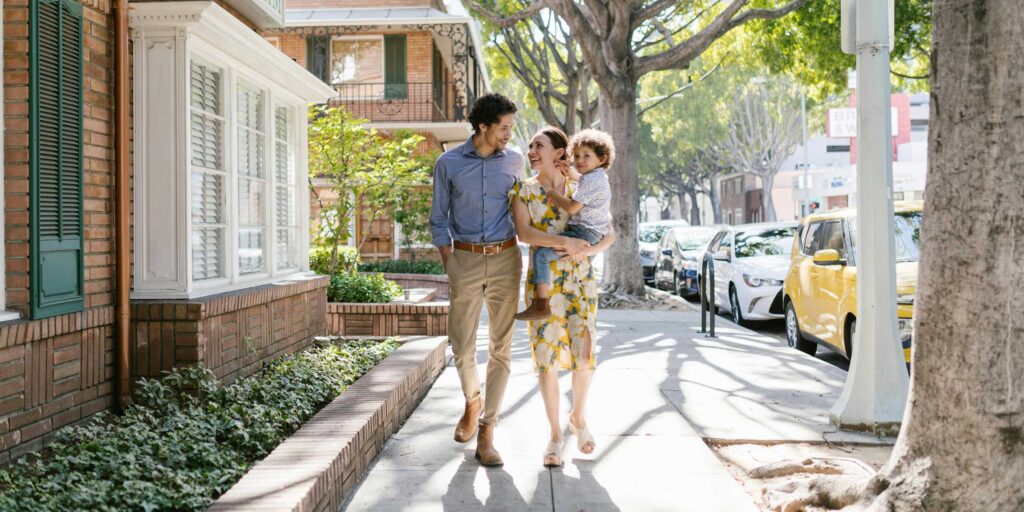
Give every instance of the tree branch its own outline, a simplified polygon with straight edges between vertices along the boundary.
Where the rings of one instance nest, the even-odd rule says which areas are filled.
[[[756,19],[776,19],[790,13],[805,4],[807,0],[793,0],[778,9],[750,9],[742,13],[738,13],[750,0],[734,0],[715,19],[696,34],[678,46],[654,55],[639,58],[634,67],[634,76],[640,76],[653,71],[682,68],[699,55],[715,41],[719,39],[724,34],[748,21]]]
[[[507,28],[527,19],[544,8],[546,6],[540,1],[536,1],[528,5],[517,13],[509,15],[501,14],[490,10],[485,6],[474,0],[464,0],[463,3],[467,8],[486,20],[500,28]]]
[[[928,79],[931,75],[916,76],[910,75],[906,75],[898,72],[894,70],[890,70],[890,73],[898,77],[906,79],[915,80]]]

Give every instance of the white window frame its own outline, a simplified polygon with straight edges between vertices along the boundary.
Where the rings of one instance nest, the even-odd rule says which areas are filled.
[[[326,102],[336,92],[218,4],[210,2],[145,2],[135,5],[129,16],[133,45],[133,221],[133,299],[186,299],[250,288],[288,280],[309,278],[307,253],[309,244],[309,196],[302,177],[308,167],[306,111],[309,104]],[[224,279],[193,281],[192,238],[191,90],[190,75],[193,58],[222,70],[224,128],[223,153],[227,174],[222,192],[226,227],[222,257]],[[238,256],[237,84],[240,79],[264,91],[264,127],[268,138],[263,155],[268,181],[263,182],[265,200],[265,273],[240,275]],[[296,173],[295,208],[299,230],[296,242],[297,269],[276,269],[275,220],[271,212],[275,144],[271,143],[275,128],[272,106],[291,106],[296,123],[291,128],[296,149],[293,163]]]
[[[274,101],[269,104],[269,114],[274,122],[273,131],[268,134],[274,160],[270,162],[270,183],[271,193],[268,199],[270,215],[272,219],[273,225],[268,225],[270,250],[274,252],[274,267],[271,272],[286,272],[299,270],[302,254],[298,252],[299,247],[291,248],[297,265],[279,268],[277,260],[277,253],[278,233],[280,229],[294,229],[296,233],[296,242],[301,239],[302,232],[300,199],[302,198],[301,192],[305,187],[299,176],[297,162],[299,150],[294,130],[303,118],[300,113],[291,105]],[[295,221],[294,225],[281,226],[276,224],[277,213],[276,209],[277,191],[279,187],[291,188],[293,201],[292,205]],[[282,183],[277,180],[277,145],[279,141],[291,147],[294,159],[290,170],[292,183]],[[293,126],[288,140],[281,141],[277,137],[276,122],[276,111],[279,107],[288,109],[289,123]],[[310,201],[307,196],[306,203]]]
[[[227,226],[225,263],[226,275],[224,279],[196,281],[192,280],[191,239],[187,240],[188,278],[192,290],[202,295],[225,292],[271,282],[301,271],[297,268],[276,269],[276,223],[273,217],[273,197],[271,193],[276,185],[273,166],[276,161],[274,138],[276,128],[272,109],[277,106],[291,107],[294,120],[302,119],[299,113],[305,111],[305,105],[289,93],[260,78],[259,74],[238,63],[199,39],[191,45],[189,58],[209,63],[223,70],[222,86],[226,92],[223,106],[226,119],[224,152],[227,171],[225,186]],[[238,171],[239,124],[238,117],[238,89],[241,84],[263,92],[263,133],[267,138],[264,145],[265,176],[262,183],[264,227],[263,254],[263,271],[242,275],[239,257],[239,208],[238,199],[240,175]],[[296,122],[292,128],[294,141],[305,140],[305,124]],[[301,228],[296,251],[301,255],[305,247],[308,253],[308,240],[304,241]],[[305,168],[300,161],[300,151],[295,151],[295,169]],[[300,188],[295,186],[295,199],[297,207],[302,204]],[[188,189],[191,194],[191,163],[189,160]],[[192,230],[190,214],[188,233]]]
[[[385,81],[386,65],[385,61],[386,57],[385,53],[385,39],[383,34],[378,35],[355,35],[333,36],[329,47],[328,56],[328,69],[330,77],[330,82],[332,86],[337,85],[357,85],[361,82],[335,82],[333,77],[334,45],[334,41],[379,41],[381,46],[382,56],[380,64],[381,70],[381,80],[382,92]]]

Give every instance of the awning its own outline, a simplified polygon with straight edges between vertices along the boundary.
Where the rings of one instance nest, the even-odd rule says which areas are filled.
[[[285,24],[289,27],[314,26],[356,26],[379,25],[440,24],[467,24],[472,22],[471,18],[463,16],[455,16],[430,7],[408,7],[404,8],[331,8],[309,9],[285,9]]]

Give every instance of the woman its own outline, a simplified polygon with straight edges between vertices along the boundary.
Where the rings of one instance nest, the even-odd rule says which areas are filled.
[[[558,369],[572,371],[573,407],[569,417],[569,426],[577,438],[578,449],[585,454],[592,454],[597,445],[587,426],[584,414],[587,394],[596,361],[593,348],[598,296],[596,279],[589,257],[607,249],[616,239],[612,231],[593,247],[587,247],[579,240],[557,235],[565,230],[569,215],[546,200],[546,190],[556,191],[565,196],[572,196],[575,182],[564,177],[559,168],[567,165],[568,137],[560,130],[549,126],[537,133],[531,140],[527,157],[536,175],[515,185],[510,193],[513,217],[519,240],[531,245],[531,253],[539,247],[553,247],[564,251],[569,258],[553,263],[549,300],[552,316],[545,320],[529,322],[528,327],[535,368],[550,427],[550,441],[544,453],[544,466],[561,466],[563,442],[559,413]],[[530,278],[534,270],[531,265],[528,271],[525,297],[528,305],[534,295]]]

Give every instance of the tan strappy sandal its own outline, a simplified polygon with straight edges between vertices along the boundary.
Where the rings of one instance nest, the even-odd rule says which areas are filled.
[[[562,455],[564,447],[564,441],[560,442],[550,441],[547,446],[544,455],[544,467],[561,467],[564,463]]]
[[[568,423],[568,425],[573,434],[577,437],[577,447],[580,452],[588,455],[593,453],[596,448],[596,443],[592,434],[586,426],[581,429],[577,427],[570,416]],[[584,446],[589,443],[592,448],[588,451],[584,450]]]

